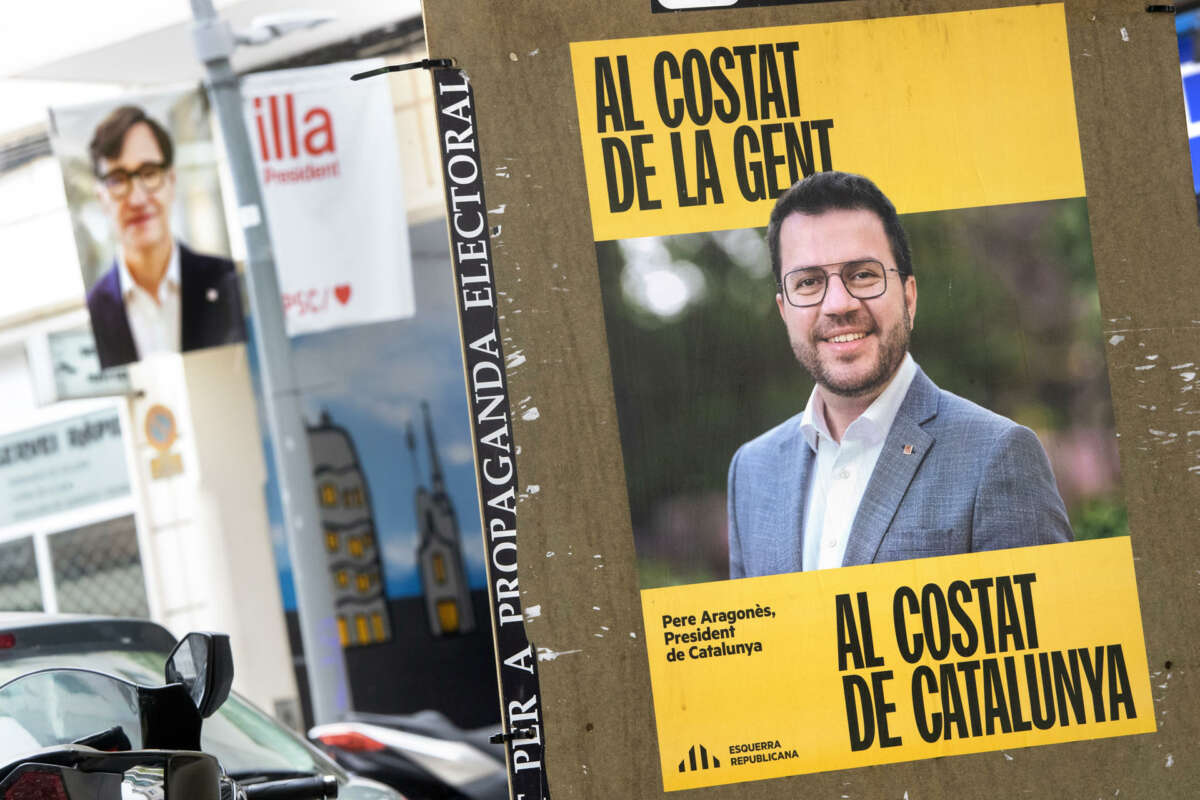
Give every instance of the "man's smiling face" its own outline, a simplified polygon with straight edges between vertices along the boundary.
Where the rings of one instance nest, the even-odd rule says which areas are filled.
[[[831,210],[815,215],[792,213],[780,226],[779,243],[781,275],[800,268],[821,266],[835,274],[845,262],[870,259],[880,262],[886,270],[887,288],[882,296],[862,301],[851,296],[838,275],[829,278],[825,297],[817,306],[794,307],[780,294],[775,298],[795,355],[823,390],[845,397],[874,397],[885,387],[902,362],[907,351],[916,303],[916,285],[911,275],[902,282],[881,219],[870,210]]]
[[[168,167],[160,185],[150,189],[142,178],[131,178],[123,195],[111,191],[102,184],[98,190],[101,204],[110,217],[121,246],[127,253],[144,251],[171,240],[169,213],[174,197],[175,170]],[[114,159],[101,159],[98,165],[101,176],[118,170],[131,174],[148,165],[163,165],[165,157],[149,125],[144,122],[139,122],[130,127],[125,134],[120,152]]]

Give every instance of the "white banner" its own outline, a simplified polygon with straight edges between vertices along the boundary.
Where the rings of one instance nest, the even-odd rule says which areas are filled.
[[[293,335],[412,316],[415,310],[405,204],[389,84],[385,78],[351,83],[350,74],[384,65],[381,58],[250,75],[243,82],[244,107],[276,261],[288,334]]]

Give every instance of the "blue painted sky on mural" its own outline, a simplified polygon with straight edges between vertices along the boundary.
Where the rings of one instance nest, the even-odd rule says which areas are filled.
[[[414,596],[422,592],[416,566],[417,524],[414,500],[418,485],[430,485],[430,465],[419,404],[428,402],[447,489],[458,517],[470,587],[481,590],[486,584],[467,403],[451,271],[444,221],[411,228],[416,315],[408,319],[341,329],[294,338],[292,344],[308,422],[315,425],[325,411],[334,425],[347,429],[353,439],[368,486],[383,554],[387,594],[392,597]],[[290,610],[296,606],[273,467],[268,456],[267,499],[274,547],[285,607]],[[418,442],[416,471],[407,445],[406,428],[411,421]]]

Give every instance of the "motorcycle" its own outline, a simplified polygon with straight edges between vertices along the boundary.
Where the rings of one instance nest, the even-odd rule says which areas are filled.
[[[79,668],[52,668],[26,673],[0,686],[0,762],[0,796],[8,800],[257,800],[324,800],[337,797],[337,779],[323,775],[278,779],[262,776],[254,782],[236,781],[225,773],[215,756],[199,751],[202,724],[228,697],[234,673],[228,636],[193,632],[180,641],[165,663],[165,685],[145,687],[105,673]]]
[[[355,713],[342,722],[319,725],[309,730],[308,737],[343,767],[355,773],[391,786],[413,800],[508,800],[508,784],[503,745],[493,735],[500,726],[472,730],[459,728],[439,711],[428,710],[405,715]]]

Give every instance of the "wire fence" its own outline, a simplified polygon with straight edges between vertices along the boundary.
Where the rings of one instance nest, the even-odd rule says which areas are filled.
[[[16,611],[43,611],[43,601],[38,576],[34,545],[32,536],[0,543],[0,609]]]
[[[58,612],[100,614],[146,618],[149,614],[144,577],[133,518],[128,516],[71,530],[48,534],[36,534],[0,542],[0,611],[45,611],[48,597],[56,598]],[[40,575],[35,536],[45,536],[50,568],[47,575]]]
[[[149,617],[149,609],[133,517],[124,517],[49,536],[49,548],[59,612],[90,613],[138,617]]]

